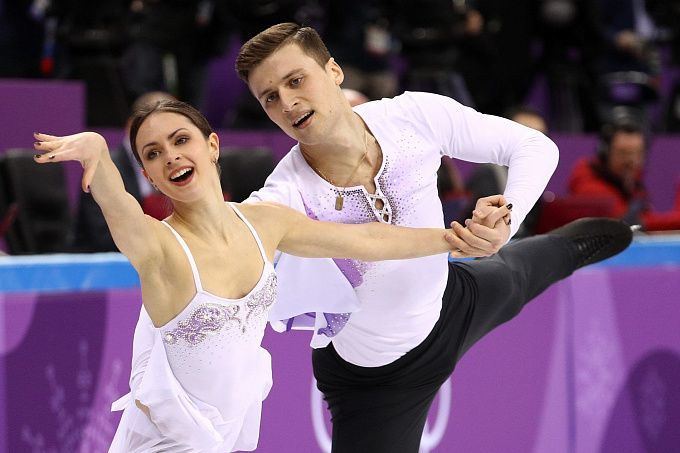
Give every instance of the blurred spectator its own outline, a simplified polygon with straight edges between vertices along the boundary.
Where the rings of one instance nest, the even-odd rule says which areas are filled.
[[[471,217],[471,213],[474,208],[476,201],[480,198],[503,193],[507,182],[508,172],[508,167],[487,163],[477,165],[467,181],[466,189],[470,196],[470,203],[462,213],[460,220],[464,220]],[[518,106],[506,112],[506,117],[518,123],[539,131],[547,135],[548,129],[545,119],[539,112],[527,106]],[[533,235],[539,219],[541,208],[540,199],[534,206],[526,217],[515,237],[521,237]]]
[[[464,39],[460,43],[461,55],[460,70],[475,105],[478,110],[488,114],[501,115],[513,106],[523,103],[532,84],[535,67],[533,51],[536,38],[536,16],[540,0],[515,0],[511,2],[504,0],[474,0],[466,2],[468,6]]]
[[[344,88],[343,87],[342,91],[352,107],[362,104],[370,100],[365,94],[361,92],[354,89]]]
[[[460,198],[466,196],[465,188],[463,179],[453,159],[443,155],[441,165],[438,170],[437,185],[439,197],[443,200],[455,198]]]
[[[33,8],[34,0],[0,0],[0,78],[33,78],[41,76],[40,67],[44,30],[43,19],[43,10],[37,11]]]
[[[105,252],[117,250],[100,209],[90,193],[81,192],[73,237],[72,249],[76,252]],[[159,216],[158,211],[163,211],[162,206],[163,201],[153,196],[153,189],[142,173],[139,165],[132,152],[129,141],[129,132],[130,122],[129,119],[126,123],[122,143],[118,148],[111,150],[111,157],[120,173],[127,192],[133,196],[144,208],[145,212],[155,217]],[[145,105],[154,104],[165,99],[174,99],[173,95],[163,92],[150,92],[140,97],[133,103],[132,113]]]
[[[403,83],[405,89],[409,90],[433,92],[451,97],[468,106],[475,106],[460,71],[461,63],[461,43],[468,33],[478,33],[480,29],[479,17],[475,15],[468,16],[469,10],[465,1],[435,0],[424,0],[417,2],[409,0],[391,1],[391,11],[392,31],[401,44],[401,54],[406,64]]]
[[[596,5],[590,0],[541,0],[538,12],[538,32],[542,46],[539,64],[546,77],[548,84],[550,104],[549,118],[553,130],[568,132],[597,131],[601,125],[597,107],[596,70],[596,62],[602,46],[603,32],[597,13]]]
[[[125,22],[126,0],[106,0],[95,2],[84,0],[51,0],[46,2],[35,2],[35,4],[48,4],[45,13],[45,45],[42,58],[41,68],[44,73],[62,79],[74,79],[83,80],[86,86],[87,114],[87,126],[123,126],[129,108],[120,71],[120,56],[125,43]]]
[[[345,76],[342,87],[359,91],[367,95],[370,100],[396,96],[398,89],[398,77],[389,64],[393,43],[388,27],[388,20],[385,15],[383,1],[373,0],[346,0],[342,2],[328,2],[326,10],[326,24],[324,34],[324,40],[331,54],[342,67]]]
[[[641,121],[629,114],[624,113],[614,117],[611,123],[605,125],[601,133],[597,155],[591,159],[582,159],[576,163],[569,180],[569,194],[580,195],[607,200],[610,208],[601,215],[621,218],[630,224],[641,224],[645,230],[659,230],[680,229],[680,209],[663,213],[654,212],[651,208],[642,175],[645,163],[648,144]]]
[[[210,59],[225,52],[234,26],[234,22],[227,1],[211,0],[133,0],[130,4],[128,29],[130,37],[130,44],[125,50],[123,57],[124,77],[130,98],[135,98],[147,92],[160,90],[172,93],[179,99],[200,109],[203,105],[206,87],[207,71]]]
[[[665,101],[665,117],[661,129],[673,132],[680,132],[680,79],[679,75],[680,57],[680,0],[646,0],[647,9],[657,28],[658,34],[656,39],[669,46],[670,62],[672,66],[663,76],[670,76],[671,94]]]
[[[447,156],[443,156],[441,160],[441,164],[437,172],[437,184],[438,194],[441,201],[445,224],[448,225],[453,221],[459,219],[463,208],[467,208],[470,200],[469,195],[465,190],[463,179],[457,166],[454,160]]]
[[[322,13],[313,9],[310,0],[233,0],[230,2],[232,10],[236,16],[240,38],[244,42],[270,26],[278,23],[290,21],[308,24],[312,21],[319,19],[315,16]]]
[[[642,113],[641,118],[648,119],[647,109],[658,97],[660,65],[659,55],[653,40],[655,33],[655,26],[645,11],[644,0],[598,0],[600,11],[600,18],[604,32],[604,42],[598,63],[600,98],[602,111],[601,117],[606,119],[612,108],[619,106],[627,106],[639,109]],[[649,130],[649,125],[645,124],[645,129]]]

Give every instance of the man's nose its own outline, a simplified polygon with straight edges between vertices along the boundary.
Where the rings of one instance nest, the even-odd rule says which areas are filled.
[[[284,111],[285,112],[291,111],[297,103],[297,97],[294,93],[282,91],[279,96],[280,96],[281,104]]]

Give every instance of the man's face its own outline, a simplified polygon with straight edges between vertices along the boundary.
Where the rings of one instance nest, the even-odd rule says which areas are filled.
[[[340,101],[346,102],[339,87],[343,79],[343,74],[339,66],[331,58],[323,68],[311,57],[305,54],[297,44],[291,44],[281,48],[262,61],[259,65],[250,72],[248,83],[251,92],[256,97],[271,120],[281,128],[286,134],[302,143],[312,145],[320,143],[334,125],[333,116],[342,105]]]
[[[609,155],[607,167],[611,173],[626,181],[632,181],[638,176],[644,165],[645,151],[645,142],[642,134],[635,132],[617,132],[613,137],[609,150]]]

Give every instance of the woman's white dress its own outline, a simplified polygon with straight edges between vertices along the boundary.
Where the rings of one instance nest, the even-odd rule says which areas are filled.
[[[238,450],[254,450],[258,443],[261,406],[272,385],[271,360],[269,353],[261,347],[268,312],[276,297],[276,276],[255,230],[243,215],[231,205],[253,234],[264,262],[262,274],[258,282],[248,295],[239,299],[227,299],[216,296],[203,290],[195,261],[185,241],[170,225],[164,222],[180,243],[190,263],[196,288],[195,296],[181,313],[161,328],[153,328],[154,343],[150,352],[135,353],[130,381],[131,392],[114,403],[111,409],[124,411],[109,452],[228,452]],[[151,420],[136,406],[135,399],[150,409]],[[143,309],[139,322],[152,325]]]

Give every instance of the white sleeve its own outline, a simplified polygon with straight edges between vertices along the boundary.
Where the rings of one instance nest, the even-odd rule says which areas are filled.
[[[517,232],[521,223],[543,192],[558,163],[559,157],[558,149],[554,142],[540,132],[504,118],[483,114],[463,105],[448,97],[427,93],[408,93],[411,112],[416,113],[425,128],[422,132],[431,136],[441,146],[440,151],[442,155],[477,163],[487,162],[507,166],[509,170],[507,183],[504,195],[509,203],[513,203],[511,232],[511,236]]]
[[[244,203],[254,203],[267,201],[279,203],[302,212],[305,212],[301,196],[297,187],[291,154],[290,153],[282,159],[267,179],[264,186],[258,190],[251,193]],[[273,262],[276,266],[284,254],[276,249],[274,256]]]

